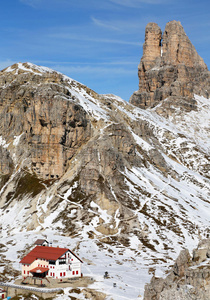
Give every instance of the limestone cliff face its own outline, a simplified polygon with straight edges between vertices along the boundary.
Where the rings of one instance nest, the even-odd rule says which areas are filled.
[[[210,92],[209,88],[210,78],[210,74],[203,60],[198,54],[186,34],[180,22],[172,21],[167,23],[163,35],[158,25],[154,23],[150,23],[146,26],[145,35],[145,42],[143,48],[143,54],[138,68],[139,84],[139,90],[132,95],[130,99],[131,103],[142,108],[153,107],[160,103],[160,101],[170,97],[177,97],[186,99],[191,104],[194,93],[208,97]]]
[[[21,64],[22,68],[18,68],[18,65],[13,65],[10,72],[2,72],[1,76],[0,101],[0,117],[1,119],[0,130],[9,144],[14,136],[20,138],[22,151],[18,145],[16,150],[17,162],[13,159],[13,163],[20,163],[22,155],[27,162],[25,166],[29,167],[38,177],[47,180],[61,177],[67,168],[68,162],[74,155],[81,145],[90,138],[91,126],[87,119],[86,113],[83,108],[72,100],[71,94],[68,90],[63,81],[62,76],[55,72],[46,72],[42,75],[39,70],[30,69],[30,64]],[[4,156],[8,156],[1,168],[4,173],[10,173],[11,158],[4,152]]]

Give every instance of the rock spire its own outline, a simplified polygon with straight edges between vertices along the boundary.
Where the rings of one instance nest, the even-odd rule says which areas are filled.
[[[187,36],[180,22],[172,21],[167,23],[163,35],[160,28],[156,23],[150,23],[146,26],[145,35],[145,41],[143,47],[143,54],[138,68],[139,86],[139,90],[135,92],[130,99],[131,103],[142,108],[153,107],[157,105],[160,101],[172,96],[180,97],[188,99],[192,99],[194,93],[204,96],[208,98],[210,94],[210,74],[205,63],[199,55]]]

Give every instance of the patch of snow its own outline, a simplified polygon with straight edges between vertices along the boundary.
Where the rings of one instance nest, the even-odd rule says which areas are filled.
[[[50,195],[48,195],[45,202],[44,203],[43,205],[42,203],[42,207],[41,205],[43,211],[46,213],[47,211],[47,207],[50,202],[52,199],[54,195],[48,196]]]
[[[155,70],[159,71],[160,69],[161,68],[156,66],[151,69],[151,70],[155,71]]]
[[[0,137],[0,146],[2,146],[4,148],[8,148],[9,144],[10,143],[7,144],[5,139],[1,136]]]
[[[47,67],[41,66],[36,65],[29,62],[27,62],[27,65],[31,67],[31,68],[36,70],[40,72],[41,73],[54,73],[56,72],[52,69]]]
[[[152,149],[154,149],[154,147],[153,147],[147,142],[136,134],[131,130],[131,132],[136,142],[141,148],[147,152]]]
[[[6,72],[11,72],[15,70],[15,69],[12,68],[12,66],[10,66],[6,68],[5,71]]]
[[[68,201],[69,201],[68,198],[72,193],[73,189],[76,189],[78,185],[78,182],[74,182],[73,186],[69,188],[63,196],[64,199]]]
[[[209,266],[210,264],[210,258],[206,258],[206,260],[202,262],[197,265],[189,267],[189,269],[196,269],[202,267]]]
[[[12,71],[16,70],[16,75],[18,74],[18,70],[21,70],[27,72],[33,73],[37,75],[42,75],[44,73],[54,73],[55,71],[49,68],[35,65],[36,64],[33,64],[28,62],[24,64],[26,65],[25,67],[23,63],[18,62],[20,63],[17,63],[17,68],[15,67],[11,68],[13,67],[11,66],[5,69],[5,72],[14,72]]]
[[[105,98],[114,100],[124,104],[128,103],[120,97],[112,94],[101,94],[102,97]]]
[[[18,146],[18,145],[20,141],[20,139],[23,134],[23,133],[18,136],[14,136],[13,144],[14,146]]]
[[[101,107],[100,102],[87,94],[85,90],[84,90],[82,95],[81,91],[76,87],[69,89],[72,95],[74,95],[78,100],[80,104],[85,110],[88,114],[89,115],[94,116],[95,119],[98,120],[102,119],[106,121],[107,121],[110,119],[106,111]]]
[[[97,204],[95,202],[91,201],[90,205],[92,208],[96,208],[98,213],[100,217],[101,218],[103,219],[105,223],[109,223],[110,222],[112,218],[107,212],[107,210],[100,209],[102,208]]]
[[[54,220],[58,217],[60,213],[64,211],[66,207],[66,204],[64,200],[63,202],[61,202],[57,208],[46,217],[45,216],[44,223],[39,224],[43,227],[42,228],[46,229],[51,227],[53,223]],[[64,226],[61,220],[59,220],[56,224],[56,226],[60,228],[64,228]]]

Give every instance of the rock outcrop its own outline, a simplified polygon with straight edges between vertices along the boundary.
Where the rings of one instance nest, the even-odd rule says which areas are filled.
[[[185,33],[181,23],[176,21],[167,22],[163,36],[159,26],[155,23],[150,23],[146,26],[145,35],[145,42],[143,46],[143,55],[138,67],[139,85],[139,90],[135,92],[130,99],[130,103],[144,109],[149,107],[153,107],[160,103],[161,100],[172,97],[185,99],[191,105],[193,105],[194,94],[202,95],[208,98],[210,94],[210,73],[202,58],[199,56],[194,47]]]
[[[210,258],[209,254],[210,248],[210,239],[205,239],[200,242],[198,246],[193,252],[193,257],[191,257],[187,249],[181,251],[173,267],[168,276],[164,279],[153,276],[150,283],[145,286],[144,300],[166,300],[171,299],[194,300],[206,300],[210,299]]]
[[[72,96],[65,85],[63,81],[62,75],[55,72],[46,72],[42,74],[36,69],[33,73],[33,68],[31,69],[29,64],[23,64],[19,69],[17,64],[12,66],[11,71],[5,72],[0,76],[1,80],[0,99],[0,120],[1,118],[0,130],[6,138],[9,144],[14,136],[21,142],[22,150],[18,147],[16,155],[19,161],[21,156],[28,160],[28,167],[39,177],[45,180],[61,177],[67,168],[68,162],[73,156],[81,145],[90,138],[90,122],[87,121],[86,113],[83,108],[75,103],[71,102]],[[11,159],[7,153],[6,159],[2,167],[4,172],[10,173],[9,165]],[[67,98],[65,101],[64,96]]]

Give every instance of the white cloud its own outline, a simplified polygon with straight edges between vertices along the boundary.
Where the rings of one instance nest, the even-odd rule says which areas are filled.
[[[108,75],[112,77],[112,76],[121,75],[119,76],[125,75],[127,76],[128,74],[132,75],[136,72],[136,67],[134,66],[130,69],[127,68],[122,66],[112,66],[106,65],[108,66],[100,65],[102,66],[98,65],[99,66],[88,64],[90,65],[77,65],[79,66],[63,65],[60,64],[56,65],[52,65],[51,68],[58,71],[71,77],[76,75],[77,74],[82,74],[86,76],[88,75],[88,74],[97,78],[101,77],[101,78]]]
[[[24,4],[32,7],[33,8],[40,9],[38,8],[45,9],[50,9],[54,7],[58,8],[63,8],[63,6],[68,7],[72,5],[72,1],[68,0],[19,0],[20,2]]]
[[[129,45],[138,46],[138,47],[142,45],[142,43],[129,41],[115,39],[97,38],[92,38],[84,36],[82,36],[66,33],[54,33],[49,35],[50,37],[55,38],[70,40],[86,41],[91,42],[100,43],[117,44]]]
[[[120,31],[119,30],[121,29],[118,27],[113,25],[109,22],[105,22],[94,17],[91,17],[92,20],[95,25],[106,28],[112,30]]]
[[[160,4],[168,2],[168,0],[108,0],[111,1],[113,3],[115,3],[123,6],[136,8],[141,7],[143,3],[146,4]]]
[[[42,0],[20,0],[21,3],[22,1],[22,3],[30,6],[34,8],[35,8],[41,4],[42,2]]]
[[[127,17],[122,17],[117,19],[115,18],[109,20],[105,20],[93,17],[91,17],[92,20],[94,25],[105,28],[106,29],[110,29],[111,31],[123,33],[124,36],[127,33],[138,34],[140,30],[145,28],[143,24],[144,24],[142,17],[141,19],[140,19],[136,17],[126,16]]]
[[[82,66],[84,67],[90,64],[89,62],[68,61],[61,61],[43,60],[38,60],[34,61],[35,64],[50,65],[56,65],[62,66],[64,65],[73,67],[71,66],[75,65],[78,66]],[[120,66],[126,65],[130,65],[128,66],[135,65],[135,67],[137,63],[133,60],[116,60],[116,59],[112,61],[93,62],[91,62],[91,67],[92,66],[104,66],[102,65],[110,66],[117,65],[115,66],[122,65]]]
[[[50,9],[53,7],[59,9],[64,7],[68,9],[74,7],[80,8],[84,10],[84,9],[88,8],[93,7],[93,9],[112,10],[113,8],[113,4],[115,4],[126,7],[134,8],[138,8],[142,6],[142,4],[154,5],[171,3],[173,1],[171,0],[110,0],[106,1],[88,0],[90,1],[80,0],[75,1],[69,0],[19,0],[22,4],[28,5],[34,8],[45,8]]]

